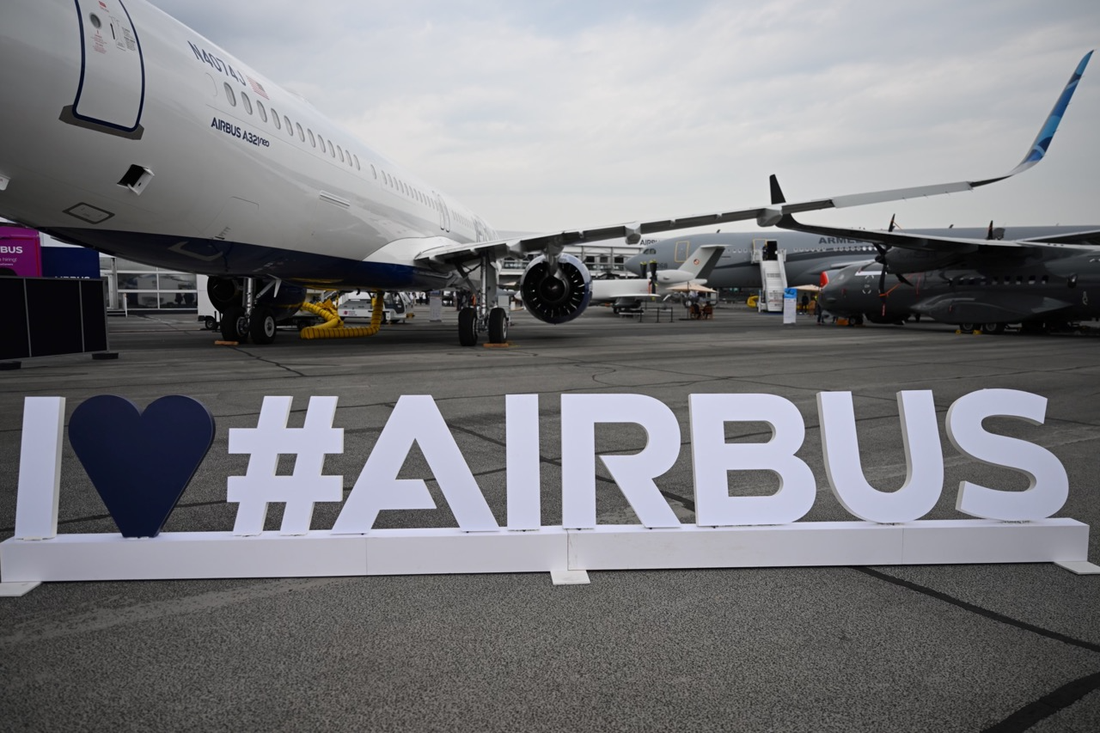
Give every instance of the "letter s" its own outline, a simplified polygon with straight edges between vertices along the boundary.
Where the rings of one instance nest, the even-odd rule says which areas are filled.
[[[956,506],[958,511],[977,517],[1007,521],[1024,521],[1044,519],[1061,509],[1068,497],[1068,478],[1064,467],[1055,456],[1043,447],[1018,439],[986,432],[981,424],[984,419],[993,416],[1018,417],[1036,425],[1043,425],[1047,401],[1044,397],[1023,391],[1003,389],[985,389],[960,397],[949,409],[946,420],[946,431],[951,444],[963,454],[988,465],[1007,467],[1024,473],[1029,479],[1029,487],[1023,491],[1001,491],[964,481],[960,483]]]

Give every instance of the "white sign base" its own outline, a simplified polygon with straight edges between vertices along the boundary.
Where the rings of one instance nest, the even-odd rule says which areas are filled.
[[[1100,566],[1094,564],[1086,561],[1057,561],[1055,564],[1077,575],[1089,575],[1100,574]]]
[[[1087,561],[1089,526],[1072,519],[1060,518],[1010,524],[991,520],[928,520],[896,525],[880,525],[867,522],[805,522],[781,526],[648,528],[638,525],[608,525],[585,530],[566,530],[556,526],[532,531],[467,532],[459,529],[376,529],[365,535],[337,535],[329,531],[313,531],[301,536],[287,536],[273,531],[246,538],[227,532],[162,533],[156,538],[126,539],[117,534],[68,534],[37,542],[12,538],[0,544],[0,578],[5,583],[63,581],[291,577],[588,571],[593,570],[998,563],[1056,562],[1063,564]]]
[[[21,597],[40,585],[40,582],[18,582],[6,583],[0,582],[0,597]]]

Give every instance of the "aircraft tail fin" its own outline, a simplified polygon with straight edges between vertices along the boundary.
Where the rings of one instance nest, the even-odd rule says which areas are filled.
[[[698,247],[693,253],[681,266],[680,271],[689,274],[692,280],[705,280],[715,268],[722,253],[725,249],[724,245],[705,244]]]

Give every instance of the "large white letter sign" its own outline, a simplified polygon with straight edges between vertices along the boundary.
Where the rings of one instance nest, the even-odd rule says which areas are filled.
[[[901,391],[897,396],[907,468],[906,481],[896,492],[881,492],[868,484],[862,471],[851,392],[821,392],[817,396],[821,427],[822,449],[828,480],[835,497],[850,513],[864,520],[880,523],[898,523],[914,521],[932,510],[941,496],[944,477],[944,466],[932,391]]]
[[[400,397],[363,468],[332,530],[336,534],[363,534],[371,530],[380,510],[415,509],[436,509],[436,505],[423,479],[398,479],[397,475],[414,443],[418,444],[460,528],[469,531],[495,530],[499,528],[469,468],[432,397],[424,395]]]
[[[668,407],[654,398],[644,395],[622,394],[599,395],[562,395],[561,403],[563,527],[572,529],[596,527],[595,428],[596,423],[637,423],[647,431],[647,446],[637,454],[622,456],[600,455],[601,459],[643,525],[647,527],[677,527],[681,524],[653,480],[672,468],[679,454],[681,436],[677,419]]]
[[[689,397],[693,467],[695,478],[696,523],[701,526],[772,525],[796,522],[810,510],[816,496],[816,483],[811,469],[795,455],[804,441],[805,426],[801,415],[793,403],[779,396],[764,394],[694,394]],[[780,480],[780,489],[771,496],[729,497],[728,472],[732,470],[768,470],[776,473]],[[773,438],[765,443],[725,443],[725,422],[766,422],[773,430]]]
[[[953,446],[963,454],[988,465],[1001,466],[1020,471],[1029,477],[1029,487],[1023,491],[1001,491],[964,481],[960,485],[956,506],[958,511],[977,517],[1007,521],[1039,520],[1051,516],[1063,506],[1068,496],[1068,477],[1062,463],[1045,448],[1026,441],[986,432],[981,424],[984,419],[993,416],[1019,417],[1035,425],[1043,425],[1047,398],[1026,392],[1004,389],[985,389],[958,398],[949,409],[946,422],[947,434]]]
[[[228,502],[238,502],[238,509],[234,529],[236,535],[259,535],[263,530],[268,503],[285,503],[281,534],[303,535],[309,532],[315,502],[339,502],[343,496],[343,476],[322,476],[324,455],[343,453],[343,429],[332,427],[338,398],[334,396],[310,396],[303,428],[287,428],[293,398],[289,396],[264,396],[256,429],[234,428],[229,431],[228,452],[232,454],[250,454],[246,476],[229,476],[227,482]],[[292,476],[277,475],[279,455],[296,455]]]
[[[513,530],[538,530],[541,525],[541,489],[539,425],[539,399],[537,394],[506,395],[506,464],[507,528]]]

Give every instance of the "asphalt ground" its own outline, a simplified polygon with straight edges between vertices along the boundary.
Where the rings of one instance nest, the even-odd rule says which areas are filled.
[[[1100,725],[1100,576],[1077,576],[1051,564],[1030,565],[748,569],[592,572],[589,585],[553,586],[547,574],[73,583],[45,583],[23,598],[0,598],[0,730],[386,730],[1096,731]],[[30,395],[65,395],[68,413],[94,394],[120,394],[143,406],[167,394],[189,395],[203,402],[217,418],[215,443],[165,530],[229,530],[236,506],[226,504],[226,476],[244,474],[248,457],[227,454],[228,428],[255,427],[263,395],[294,395],[294,419],[301,420],[310,395],[338,395],[336,426],[345,428],[345,453],[327,458],[326,474],[343,474],[347,493],[400,394],[433,395],[499,521],[505,520],[504,394],[540,393],[544,524],[561,521],[559,394],[634,393],[658,397],[678,415],[685,439],[679,462],[658,483],[680,518],[694,520],[687,403],[692,393],[760,392],[781,395],[798,405],[808,428],[801,456],[818,477],[818,500],[804,521],[852,519],[826,488],[814,395],[825,390],[853,391],[865,474],[884,491],[901,486],[906,470],[895,393],[906,388],[934,390],[947,471],[943,497],[930,518],[957,518],[954,487],[963,479],[1005,488],[1025,488],[1022,475],[960,457],[942,434],[942,418],[955,398],[986,386],[1026,390],[1049,398],[1045,425],[997,419],[994,428],[1049,448],[1068,469],[1071,496],[1059,515],[1100,527],[1100,363],[1096,336],[959,335],[944,325],[817,327],[811,315],[784,327],[778,318],[726,306],[709,322],[620,318],[599,307],[567,326],[549,326],[517,313],[509,348],[459,348],[451,310],[435,325],[422,307],[413,323],[387,327],[367,340],[306,342],[285,331],[272,346],[220,346],[187,315],[110,319],[112,362],[76,355],[28,360],[16,371],[0,371],[0,540],[13,533],[23,398]],[[90,481],[66,443],[60,507],[60,532],[115,532]],[[455,526],[433,480],[428,480],[439,511],[382,512],[379,527]],[[634,522],[632,512],[601,466],[597,507],[602,523]],[[599,431],[599,450],[635,452],[644,447],[644,432],[625,427]],[[730,440],[767,440],[762,424],[731,427]],[[330,527],[336,505],[317,505],[313,527]],[[407,476],[431,477],[416,450],[406,463]],[[777,485],[771,474],[752,472],[753,486]],[[1089,559],[1100,562],[1100,537],[1092,533]],[[277,528],[282,513],[273,504],[267,527]]]

